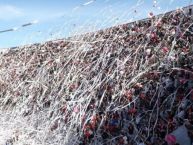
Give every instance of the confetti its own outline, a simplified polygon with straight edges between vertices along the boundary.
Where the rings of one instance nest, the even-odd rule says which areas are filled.
[[[192,35],[188,31],[192,24],[191,16],[185,16],[181,10],[171,12],[157,16],[150,12],[149,15],[152,19],[145,19],[97,31],[81,34],[77,32],[69,38],[18,47],[12,49],[2,50],[0,55],[0,88],[1,92],[0,141],[1,144],[17,144],[22,145],[26,144],[35,145],[50,144],[54,145],[61,144],[67,145],[90,144],[130,144],[134,145],[141,144],[154,144],[166,141],[169,143],[177,141],[178,136],[170,135],[182,124],[181,120],[186,119],[186,126],[192,123],[193,101],[191,96],[193,91],[192,78],[192,68],[193,56],[187,49],[192,47]],[[12,29],[4,30],[6,32],[12,31],[35,24],[37,21],[34,21]],[[187,116],[183,118],[183,111],[186,111]],[[95,1],[84,3],[88,5]],[[153,138],[153,140],[148,140],[148,138]]]

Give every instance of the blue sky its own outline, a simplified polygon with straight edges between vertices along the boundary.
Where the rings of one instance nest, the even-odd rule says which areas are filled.
[[[16,31],[8,32],[4,33],[0,33],[0,48],[4,48],[23,45],[26,44],[38,42],[43,42],[49,40],[66,37],[72,35],[95,30],[119,24],[128,22],[147,17],[149,12],[153,12],[154,14],[158,14],[167,11],[192,4],[192,0],[30,0],[0,0],[0,31],[12,28],[20,28]],[[27,27],[19,27],[23,24],[35,21],[39,22]]]

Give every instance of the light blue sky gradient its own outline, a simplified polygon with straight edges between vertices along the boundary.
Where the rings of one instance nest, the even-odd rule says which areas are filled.
[[[39,42],[43,42],[49,40],[65,37],[89,31],[93,31],[99,29],[109,27],[115,25],[124,23],[147,17],[148,13],[152,12],[155,14],[163,13],[164,12],[175,9],[178,7],[183,7],[192,4],[192,0],[92,0],[95,2],[90,2],[90,4],[86,5],[90,0],[25,0],[0,0],[0,31],[21,26],[23,24],[34,21],[34,20],[38,20],[38,23],[30,26],[21,28],[16,31],[3,33],[0,33],[0,48],[4,48],[23,45],[31,43]],[[156,5],[154,8],[153,6],[156,1]]]

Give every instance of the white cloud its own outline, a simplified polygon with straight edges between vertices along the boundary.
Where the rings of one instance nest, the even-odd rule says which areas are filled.
[[[22,10],[14,6],[10,5],[0,5],[0,20],[8,20],[16,18],[23,16]]]

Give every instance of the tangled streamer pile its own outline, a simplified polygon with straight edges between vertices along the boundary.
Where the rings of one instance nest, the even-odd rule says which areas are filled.
[[[183,9],[179,9],[156,17],[152,13],[150,18],[132,23],[117,26],[103,30],[82,35],[73,36],[63,40],[50,41],[43,44],[35,44],[14,49],[10,49],[1,53],[0,62],[0,81],[1,125],[0,137],[3,144],[36,145],[85,145],[89,144],[96,145],[144,145],[163,145],[171,143],[180,143],[180,141],[173,131],[184,125],[188,133],[189,139],[193,138],[193,133],[192,129],[193,121],[193,24],[193,15],[190,13],[186,13]]]

